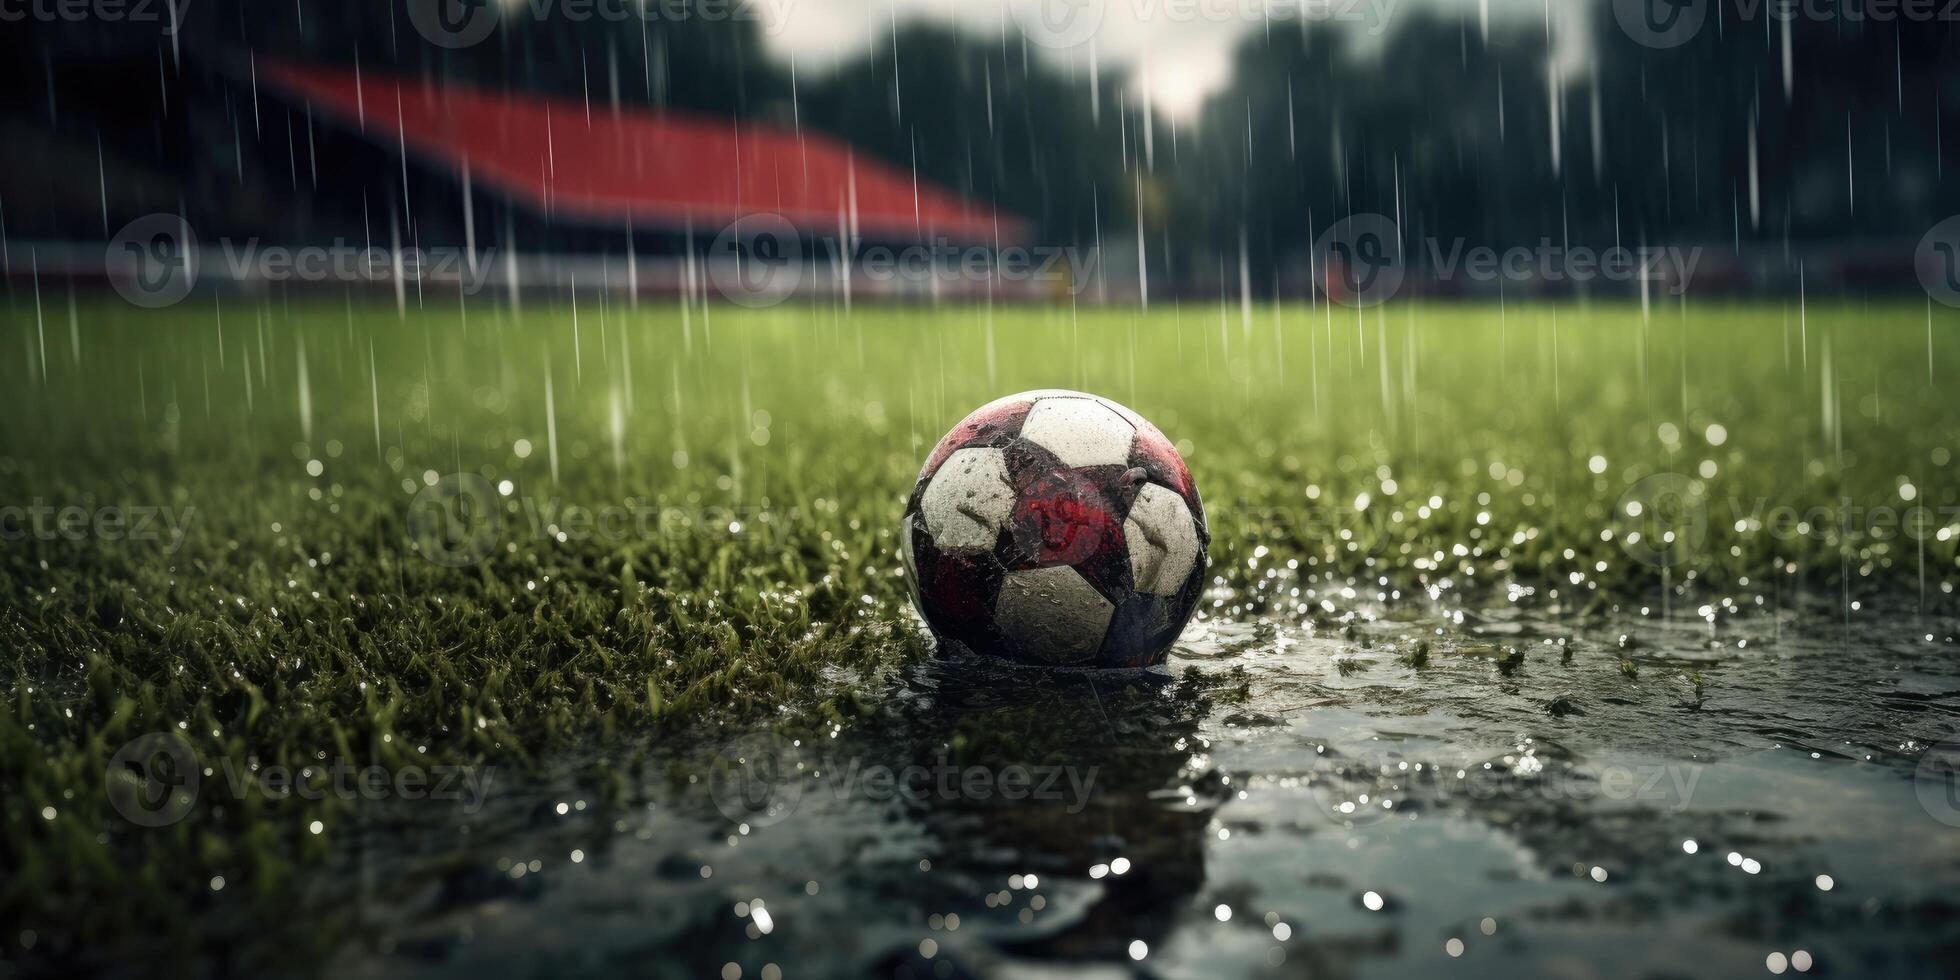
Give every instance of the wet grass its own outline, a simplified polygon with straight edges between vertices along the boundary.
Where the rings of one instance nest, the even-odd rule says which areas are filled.
[[[972,407],[1015,389],[1073,386],[1117,397],[1156,421],[1186,452],[1208,506],[1216,580],[1204,616],[1341,628],[1358,608],[1383,616],[1426,595],[1534,595],[1560,616],[1582,618],[1617,600],[1720,605],[1725,597],[1799,592],[1841,602],[1951,603],[1960,498],[1951,316],[1908,305],[1590,307],[1322,309],[1155,305],[1151,311],[675,308],[670,306],[430,307],[402,317],[391,307],[207,297],[159,314],[85,301],[69,310],[15,296],[0,323],[0,342],[23,354],[0,364],[0,505],[53,510],[0,547],[0,847],[8,955],[32,932],[40,956],[73,956],[95,937],[167,936],[192,947],[206,940],[184,926],[219,908],[275,915],[331,855],[355,801],[229,795],[224,771],[345,759],[388,768],[485,761],[520,768],[576,756],[582,783],[603,794],[636,750],[759,722],[808,733],[870,714],[880,677],[931,652],[906,607],[893,529],[920,459],[942,432]],[[102,788],[109,757],[132,737],[174,731],[212,772],[187,820],[148,830],[117,817]],[[498,488],[503,509],[466,563],[433,562],[410,514],[459,472]],[[1373,658],[1355,633],[1339,673],[1424,669],[1428,644]],[[124,514],[128,527],[60,525],[66,507]],[[1522,650],[1493,650],[1494,668],[1528,686],[1534,669]],[[154,537],[130,541],[144,513]]]

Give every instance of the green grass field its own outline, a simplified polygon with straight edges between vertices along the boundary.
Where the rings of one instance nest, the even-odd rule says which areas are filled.
[[[331,860],[346,801],[200,802],[196,818],[149,830],[119,819],[102,790],[110,755],[140,733],[174,730],[206,761],[298,765],[333,755],[387,764],[488,759],[517,768],[570,754],[594,760],[582,778],[602,792],[618,754],[657,738],[709,738],[717,723],[757,720],[801,731],[863,711],[864,678],[927,655],[931,645],[907,607],[894,528],[928,448],[969,409],[1013,390],[1068,386],[1112,396],[1154,420],[1185,452],[1208,508],[1216,582],[1204,616],[1338,624],[1342,612],[1429,603],[1469,607],[1527,586],[1572,618],[1621,600],[1702,604],[1767,594],[1779,602],[1951,604],[1960,513],[1960,404],[1954,397],[1957,317],[1918,305],[1686,305],[1643,315],[1636,305],[1394,306],[1378,310],[1155,303],[1147,314],[1129,310],[609,306],[597,299],[512,309],[431,296],[425,309],[207,296],[162,313],[16,291],[1,323],[0,506],[17,506],[0,547],[0,665],[9,700],[0,718],[0,906],[51,947],[133,929],[162,934],[214,903],[282,903],[306,869]],[[418,492],[458,472],[509,485],[483,561],[455,566],[426,559],[409,519]],[[154,515],[151,535],[59,522],[67,507]],[[1689,533],[1656,548],[1654,506]]]

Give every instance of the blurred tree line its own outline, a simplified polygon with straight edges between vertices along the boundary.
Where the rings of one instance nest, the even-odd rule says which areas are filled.
[[[1409,233],[1492,245],[1776,242],[1916,235],[1960,204],[1946,170],[1960,96],[1960,53],[1952,22],[1793,21],[1786,74],[1781,27],[1758,1],[1724,0],[1708,27],[1678,49],[1650,50],[1619,31],[1602,5],[1587,62],[1558,69],[1543,24],[1495,24],[1486,39],[1474,20],[1405,9],[1381,43],[1363,45],[1329,24],[1281,23],[1242,42],[1229,85],[1209,100],[1194,126],[1144,118],[1131,78],[1108,68],[1095,78],[1018,38],[901,19],[860,58],[800,75],[766,53],[758,20],[682,15],[699,0],[662,0],[663,16],[622,19],[508,16],[486,42],[457,50],[430,44],[414,30],[404,0],[179,0],[185,21],[171,38],[154,23],[19,20],[0,26],[0,135],[29,150],[0,161],[0,217],[13,233],[86,237],[108,194],[177,197],[185,209],[255,206],[276,213],[283,184],[258,178],[243,142],[270,139],[251,79],[258,59],[293,59],[554,94],[603,106],[654,106],[824,130],[919,176],[1032,219],[1040,242],[1143,244],[1152,264],[1180,283],[1237,280],[1242,257],[1255,290],[1265,291],[1333,220],[1366,210],[1395,217]]]

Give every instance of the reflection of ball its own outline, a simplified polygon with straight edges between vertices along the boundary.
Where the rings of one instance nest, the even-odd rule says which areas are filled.
[[[975,410],[941,440],[926,462],[909,499],[900,542],[916,605],[939,638],[978,652],[1036,664],[1090,666],[1145,666],[1160,663],[1194,610],[1202,588],[1209,537],[1196,487],[1181,457],[1166,437],[1141,416],[1109,400],[1076,391],[1042,390],[1008,396]]]

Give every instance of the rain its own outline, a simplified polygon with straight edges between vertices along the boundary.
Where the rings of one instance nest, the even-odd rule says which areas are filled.
[[[1960,36],[1938,5],[1680,0],[291,0],[81,0],[0,16],[7,77],[0,176],[0,610],[0,878],[0,972],[642,973],[739,977],[1135,972],[1169,975],[1939,974],[1956,938],[1960,517],[1953,335],[1960,312],[1960,191],[1943,167],[1960,91]]]

